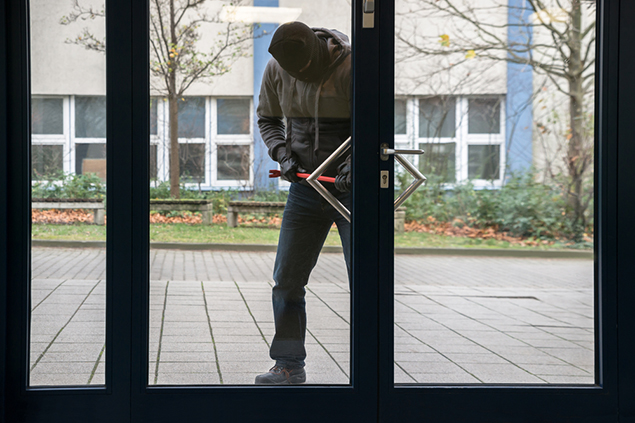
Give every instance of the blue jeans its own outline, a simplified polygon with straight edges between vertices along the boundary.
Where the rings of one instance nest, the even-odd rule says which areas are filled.
[[[310,274],[316,264],[321,250],[332,224],[336,223],[342,244],[350,282],[351,227],[349,222],[311,187],[296,183],[292,183],[283,216],[273,276],[275,283],[272,292],[272,299],[276,332],[270,348],[270,357],[280,366],[291,368],[304,367],[306,355],[305,345],[306,317],[305,287],[308,282]],[[331,192],[350,210],[351,200],[351,193],[341,193],[333,189]]]

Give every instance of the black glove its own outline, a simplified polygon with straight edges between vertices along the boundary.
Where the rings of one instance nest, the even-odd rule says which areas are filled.
[[[351,192],[352,181],[351,164],[349,159],[344,162],[338,168],[338,174],[335,179],[335,188],[341,192]]]
[[[295,174],[298,172],[299,164],[295,155],[292,153],[290,157],[286,157],[286,153],[282,148],[278,155],[278,162],[280,165],[280,170],[282,178],[290,182],[298,182],[302,179]]]

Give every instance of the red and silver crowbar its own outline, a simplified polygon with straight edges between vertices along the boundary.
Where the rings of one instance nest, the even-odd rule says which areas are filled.
[[[324,182],[335,183],[335,178],[333,177],[321,176],[317,178],[318,180]],[[280,170],[269,170],[269,178],[274,178],[282,176]],[[305,179],[311,176],[310,174],[304,173],[296,173],[296,176]]]

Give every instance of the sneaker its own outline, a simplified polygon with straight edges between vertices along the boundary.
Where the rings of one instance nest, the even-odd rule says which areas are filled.
[[[260,385],[290,385],[301,384],[306,381],[306,373],[304,368],[289,369],[281,366],[276,365],[269,370],[269,372],[256,376],[255,380],[255,384]]]

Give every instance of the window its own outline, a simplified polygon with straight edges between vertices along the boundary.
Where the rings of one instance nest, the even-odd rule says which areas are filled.
[[[151,98],[150,103],[150,135],[158,135],[158,104],[159,98]]]
[[[425,175],[435,176],[441,178],[441,181],[449,183],[456,182],[456,142],[449,143],[420,143],[419,148],[424,150],[424,154],[419,158],[419,170]]]
[[[205,138],[205,98],[201,97],[186,97],[178,101],[178,134],[179,138]]]
[[[179,147],[180,170],[181,182],[201,184],[205,182],[205,144],[201,143],[181,143]]]
[[[63,161],[64,149],[63,145],[40,145],[34,144],[31,151],[32,169],[32,176],[33,180],[47,180],[54,179],[63,172]]]
[[[456,183],[471,180],[475,187],[502,186],[503,169],[505,165],[504,148],[505,142],[504,97],[491,95],[478,97],[472,96],[448,96],[439,95],[425,97],[395,98],[395,133],[394,138],[396,148],[422,148],[426,153],[415,158],[420,171],[428,177],[438,178],[444,183]]]
[[[37,135],[63,135],[63,104],[64,102],[62,98],[41,98],[33,97],[31,104],[31,116],[32,134]]]
[[[217,148],[217,180],[249,180],[250,152],[250,147],[247,145],[219,145]]]
[[[250,103],[249,99],[217,99],[217,132],[219,135],[230,134],[250,134]]]
[[[104,181],[106,180],[106,143],[93,143],[87,144],[79,143],[75,145],[75,173],[84,175],[91,173],[95,174]]]
[[[75,137],[80,138],[106,138],[106,96],[77,96],[75,99]]]
[[[468,148],[468,179],[474,179],[495,180],[500,178],[500,145],[470,145]]]
[[[479,98],[477,99],[469,99],[468,104],[468,134],[500,134],[500,100],[497,98]]]
[[[407,103],[405,99],[396,99],[394,105],[394,135],[402,135],[407,133]]]
[[[157,160],[158,156],[158,148],[156,144],[151,144],[150,147],[150,179],[153,180],[157,180],[158,172]]]
[[[427,98],[423,98],[419,100],[419,137],[424,138],[451,138],[455,137],[456,131],[456,99],[453,97],[431,97]]]

